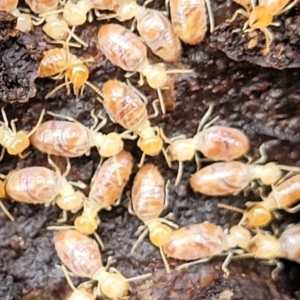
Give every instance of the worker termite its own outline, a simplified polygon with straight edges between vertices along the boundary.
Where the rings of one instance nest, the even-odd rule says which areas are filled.
[[[264,145],[260,149],[261,154],[263,154],[261,159],[260,159],[253,164],[248,164],[240,162],[234,161],[215,163],[205,167],[193,174],[190,179],[190,185],[195,192],[199,192],[206,195],[217,196],[227,195],[237,193],[245,189],[250,184],[252,180],[258,179],[265,185],[273,185],[283,176],[282,171],[299,172],[300,168],[277,164],[273,162],[270,162],[264,165],[258,165],[261,161],[265,160]]]
[[[141,167],[134,180],[131,193],[131,204],[128,209],[130,213],[137,216],[145,225],[140,227],[137,232],[140,236],[133,246],[131,253],[136,249],[139,244],[145,237],[149,230],[149,237],[151,242],[159,249],[168,274],[170,271],[169,266],[162,250],[162,246],[165,240],[165,238],[171,234],[172,230],[169,226],[176,228],[179,226],[163,218],[159,218],[162,212],[168,205],[167,196],[165,193],[165,187],[164,180],[156,167],[152,164],[146,164]]]
[[[295,204],[300,200],[300,174],[291,177],[277,185],[273,186],[272,192],[266,197],[262,197],[263,201],[259,202],[248,202],[245,204],[249,207],[250,206],[249,210],[245,210],[245,211],[235,207],[223,204],[218,204],[218,206],[224,208],[239,212],[243,214],[243,218],[239,224],[243,224],[244,220],[246,221],[246,227],[262,227],[268,225],[272,219],[272,212],[278,209],[282,209],[290,213],[297,213],[300,209],[300,204],[294,207],[291,207]]]
[[[251,239],[247,247],[249,254],[243,254],[238,256],[243,257],[253,257],[259,259],[270,260],[272,263],[277,265],[277,268],[273,270],[272,274],[272,278],[276,279],[279,272],[283,267],[281,262],[277,261],[278,258],[282,258],[298,262],[300,261],[300,223],[296,224],[290,224],[281,234],[278,238],[266,232],[260,232]]]
[[[172,24],[174,28],[175,32],[183,42],[194,45],[200,43],[204,38],[205,34],[207,30],[207,17],[206,13],[205,4],[206,3],[209,18],[210,26],[210,32],[213,32],[214,28],[214,19],[212,10],[210,0],[165,0],[170,3],[170,13]]]
[[[0,145],[3,147],[1,153],[0,157],[0,161],[2,160],[6,149],[10,155],[17,155],[21,158],[25,157],[29,154],[22,154],[30,145],[30,138],[36,131],[39,127],[43,119],[45,112],[44,108],[41,113],[38,121],[34,128],[30,132],[23,130],[17,131],[15,124],[16,119],[10,121],[10,128],[9,123],[3,106],[1,110],[3,121],[0,121]]]
[[[87,235],[93,234],[103,250],[105,248],[100,236],[95,232],[101,222],[98,216],[99,211],[103,209],[110,210],[112,206],[118,205],[122,197],[123,190],[129,179],[133,168],[133,156],[128,152],[123,150],[123,151],[105,161],[102,165],[100,164],[91,181],[89,196],[83,200],[83,211],[80,216],[76,217],[74,222],[74,226],[50,226],[46,229],[55,230],[71,229],[74,228],[81,233]]]
[[[56,203],[63,211],[63,218],[58,221],[64,222],[67,217],[67,211],[76,212],[81,208],[85,197],[82,192],[74,190],[73,185],[81,187],[80,183],[68,182],[66,176],[69,172],[71,167],[69,161],[68,162],[66,170],[62,175],[60,171],[50,158],[48,158],[49,163],[54,167],[55,171],[52,170],[45,167],[39,166],[29,167],[12,171],[7,175],[4,183],[6,195],[12,200],[24,203],[33,204],[44,204],[48,206],[52,203]]]
[[[273,22],[273,18],[287,11],[297,4],[298,0],[294,0],[293,2],[289,3],[292,0],[276,0],[272,1],[266,0],[259,0],[259,5],[257,6],[251,5],[251,10],[249,4],[253,4],[246,0],[236,0],[237,3],[244,7],[244,9],[238,9],[230,20],[227,21],[233,22],[239,14],[243,15],[248,19],[245,23],[243,27],[243,32],[251,32],[258,29],[264,33],[266,41],[266,46],[263,52],[264,56],[268,54],[273,40],[273,36],[272,32],[267,28],[270,26],[278,26],[279,23]]]
[[[73,27],[82,25],[86,23],[87,19],[87,14],[90,10],[94,9],[109,10],[113,8],[116,4],[114,0],[113,1],[91,0],[92,1],[86,0],[80,0],[75,2],[71,1],[67,1],[62,8],[56,10],[52,10],[46,11],[39,16],[42,17],[46,17],[51,15],[55,15],[62,14],[63,18],[69,26]],[[89,21],[92,21],[92,16],[90,13],[89,17]]]
[[[78,37],[74,32],[74,28],[73,27],[71,31],[66,21],[59,15],[54,14],[50,14],[39,21],[33,24],[37,26],[41,23],[45,22],[45,23],[42,28],[45,33],[51,38],[58,43],[60,43],[64,45],[67,44],[69,48],[70,47],[81,47],[77,44],[70,43],[71,38],[74,38],[77,42],[85,47],[88,47],[88,44]]]
[[[101,157],[108,157],[116,155],[123,150],[124,146],[123,139],[132,139],[136,137],[126,132],[120,134],[113,132],[106,135],[98,132],[106,123],[106,119],[103,118],[102,122],[98,122],[98,117],[103,117],[99,115],[96,116],[92,110],[91,114],[94,119],[94,125],[90,128],[84,126],[73,118],[48,112],[52,116],[67,120],[68,121],[63,121],[53,120],[42,123],[31,137],[30,140],[31,144],[40,151],[52,155],[62,156],[71,158],[72,157],[79,157],[83,155],[90,155],[90,148],[94,146],[96,147]]]
[[[84,234],[90,235],[90,234],[94,233],[100,222],[98,216],[98,212],[103,209],[110,210],[112,206],[117,206],[120,202],[123,190],[129,179],[133,168],[133,157],[128,151],[123,151],[118,154],[106,160],[103,164],[99,166],[92,179],[90,187],[90,191],[87,199],[84,201],[82,214],[75,219],[74,226],[77,230]]]
[[[243,249],[247,247],[251,237],[251,235],[249,231],[243,227],[238,225],[231,227],[229,231],[227,230],[224,231],[221,227],[206,221],[202,223],[185,226],[174,231],[170,235],[165,237],[163,242],[162,249],[167,256],[181,260],[197,260],[177,267],[179,269],[193,265],[202,262],[206,261],[217,255],[225,255],[229,252],[235,252],[234,248],[238,247]],[[227,256],[230,258],[225,260],[222,266],[222,270],[228,275],[228,269],[227,269],[231,256]],[[241,252],[238,249],[237,252]]]
[[[167,150],[167,155],[170,161],[178,161],[179,164],[178,169],[177,177],[175,181],[175,186],[178,185],[183,173],[183,161],[189,161],[196,157],[197,166],[198,165],[199,159],[196,152],[197,151],[201,152],[205,157],[216,161],[219,160],[229,161],[240,157],[248,152],[250,145],[249,139],[244,133],[237,129],[223,126],[213,126],[209,127],[215,119],[205,125],[206,122],[212,111],[213,107],[211,104],[209,108],[199,124],[197,132],[191,139],[183,135],[177,136],[171,139],[167,139],[161,129],[161,135],[166,142],[170,144]]]
[[[42,78],[49,77],[55,80],[59,80],[65,77],[65,83],[60,85],[55,88],[45,96],[46,99],[49,98],[56,92],[63,87],[67,86],[69,94],[69,85],[72,84],[73,85],[74,93],[77,97],[80,95],[81,89],[86,82],[89,76],[89,71],[81,59],[71,53],[68,49],[60,48],[53,48],[43,52],[44,56],[40,63],[39,68],[40,68],[39,77]]]
[[[160,101],[162,112],[165,113],[165,108],[162,96],[161,90],[169,86],[170,79],[168,74],[173,73],[182,73],[191,72],[191,70],[166,70],[165,66],[160,64],[152,65],[149,62],[147,58],[147,49],[146,47],[137,36],[128,29],[118,24],[108,24],[100,27],[98,34],[98,46],[107,59],[117,66],[128,72],[139,72],[141,76],[141,80],[140,84],[142,84],[142,76],[145,76],[150,87],[157,90]]]
[[[140,137],[138,141],[138,147],[142,150],[143,154],[139,165],[142,165],[144,161],[145,155],[154,156],[158,155],[162,150],[164,153],[163,142],[159,134],[159,127],[151,127],[149,120],[149,118],[158,115],[158,111],[154,101],[153,103],[154,115],[148,115],[146,105],[135,91],[126,84],[116,80],[110,80],[105,82],[101,91],[89,82],[85,83],[94,90],[102,99],[101,99],[106,111],[110,117],[112,121],[119,124],[126,129],[131,131]]]
[[[180,40],[175,33],[173,27],[168,19],[164,16],[162,12],[153,9],[149,9],[144,6],[153,0],[145,2],[143,6],[137,4],[136,0],[130,0],[128,1],[122,1],[113,8],[115,14],[106,16],[100,16],[99,20],[115,17],[123,21],[135,18],[136,27],[142,39],[155,55],[168,62],[172,62],[179,59],[182,51]]]
[[[147,274],[127,279],[118,271],[114,268],[109,268],[109,264],[105,267],[103,266],[100,252],[97,243],[92,239],[74,230],[62,230],[57,233],[54,238],[54,244],[58,256],[63,263],[73,274],[75,276],[88,278],[98,282],[96,290],[96,295],[99,296],[103,295],[111,299],[120,299],[127,295],[130,289],[129,282],[131,281],[145,279],[153,274]],[[65,276],[69,278],[68,272],[65,272]]]

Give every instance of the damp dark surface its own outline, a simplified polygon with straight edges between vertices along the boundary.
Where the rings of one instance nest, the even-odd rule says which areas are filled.
[[[177,98],[175,110],[151,120],[153,124],[161,126],[169,137],[179,134],[194,135],[197,129],[198,123],[210,104],[214,104],[213,116],[219,115],[218,124],[236,127],[244,131],[251,140],[250,157],[259,158],[258,147],[264,142],[267,146],[268,160],[300,167],[300,91],[299,52],[300,32],[294,32],[293,43],[298,46],[295,58],[283,64],[275,59],[274,49],[270,54],[272,61],[271,66],[260,53],[263,43],[259,43],[257,49],[241,51],[241,47],[246,47],[248,41],[238,33],[233,38],[223,38],[230,35],[231,27],[222,23],[212,36],[207,35],[204,42],[194,47],[185,46],[181,60],[167,68],[192,68],[194,73],[174,77]],[[181,262],[169,258],[172,273],[167,276],[158,250],[146,238],[133,255],[129,253],[136,238],[133,234],[142,223],[128,212],[128,194],[137,166],[130,182],[126,188],[120,205],[111,211],[100,211],[101,224],[98,231],[107,249],[101,254],[104,262],[112,255],[118,261],[114,266],[128,278],[150,272],[154,274],[150,279],[132,283],[131,300],[174,299],[212,300],[216,299],[249,300],[281,300],[300,299],[300,289],[299,284],[300,266],[296,263],[283,260],[285,267],[276,282],[271,279],[272,267],[252,259],[233,261],[230,265],[231,276],[227,279],[223,278],[220,268],[223,258],[216,258],[208,263],[195,266],[183,271],[174,270]],[[70,291],[63,274],[55,265],[60,263],[53,246],[53,232],[46,229],[50,225],[55,225],[62,212],[56,207],[37,206],[2,201],[17,220],[11,223],[0,210],[0,299],[55,300],[64,299]],[[171,179],[169,191],[169,206],[165,213],[173,212],[177,223],[181,226],[207,220],[228,229],[242,217],[236,213],[218,209],[216,205],[220,202],[242,207],[247,200],[259,200],[259,196],[251,193],[246,197],[242,195],[227,197],[208,197],[193,193],[188,184],[189,176],[197,169],[194,161],[185,164],[183,177],[178,187],[172,186],[177,173],[177,163],[172,170],[168,168],[163,156],[146,160],[156,164],[166,180]],[[91,90],[87,86],[79,100],[72,95],[67,96],[64,88],[47,101],[43,98],[56,84],[50,79],[36,79],[35,83],[37,88],[36,96],[21,104],[17,102],[6,106],[6,112],[9,119],[18,118],[17,129],[29,129],[34,126],[43,107],[53,112],[74,117],[88,127],[92,125],[91,110],[100,111],[102,107]],[[89,65],[91,71],[90,80],[99,87],[108,79],[123,79],[124,72],[105,60],[97,48],[96,39],[97,29],[101,23],[86,24],[77,31],[80,37],[89,43],[89,48],[74,52],[85,58],[95,56],[95,62]],[[96,150],[92,149],[91,155],[71,160],[72,166],[68,179],[82,181],[88,184],[100,160]],[[0,173],[7,174],[11,169],[37,165],[47,166],[47,157],[32,148],[31,154],[24,160],[6,155],[1,164]],[[299,214],[292,215],[281,213],[282,219],[272,222],[272,229],[281,232],[288,224],[298,222]],[[219,15],[230,17],[237,7],[218,2],[215,6],[217,24],[225,21]],[[38,27],[30,38],[37,44],[37,48],[44,49],[48,47]],[[280,28],[272,28],[276,39],[275,44],[281,43],[286,46],[284,22]],[[299,5],[278,19],[282,21],[288,16],[297,28]],[[126,142],[126,149],[132,152],[137,164],[142,154],[134,142]],[[141,90],[151,102],[157,97],[156,92],[144,85]],[[107,133],[113,130],[122,131],[120,127],[109,122],[102,132]],[[235,22],[232,28],[241,28],[243,22],[242,18]],[[154,8],[162,7],[162,1],[155,1]],[[69,215],[68,224],[72,224],[75,216]],[[35,62],[31,61],[28,68],[35,68]],[[130,81],[137,86],[137,76]],[[13,44],[15,37],[10,37],[9,42]],[[234,48],[233,42],[243,46]],[[74,279],[76,285],[81,281]],[[291,51],[287,46],[286,52]]]

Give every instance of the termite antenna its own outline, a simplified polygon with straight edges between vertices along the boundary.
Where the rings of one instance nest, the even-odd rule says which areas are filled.
[[[170,272],[170,267],[166,257],[163,251],[162,247],[159,247],[160,253],[164,264],[166,269],[167,274],[171,273]]]
[[[245,210],[243,210],[234,206],[229,205],[221,203],[219,203],[216,205],[220,208],[223,208],[229,210],[243,214],[245,213]]]
[[[84,83],[88,86],[97,94],[103,99],[104,99],[104,96],[100,89],[95,86],[95,85],[90,82],[88,82]]]

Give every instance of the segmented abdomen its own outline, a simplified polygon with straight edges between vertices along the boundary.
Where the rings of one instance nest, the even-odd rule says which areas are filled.
[[[125,128],[134,132],[138,134],[143,129],[149,124],[147,111],[145,103],[135,94],[131,88],[125,84],[119,81],[108,80],[103,86],[104,105],[108,114],[109,114],[114,122],[118,123]]]
[[[83,277],[92,278],[95,273],[102,267],[102,262],[101,257],[97,243],[93,239],[86,236],[80,233],[75,230],[62,230],[57,233],[54,239],[54,243],[56,251],[58,256],[61,260],[76,276]]]
[[[114,24],[109,24],[101,26],[98,32],[98,44],[100,49],[107,59],[111,61],[115,65],[121,68],[126,71],[134,72],[138,72],[142,70],[147,61],[147,51],[146,46],[142,43],[138,37],[129,30],[124,27],[120,25]]]
[[[42,123],[34,134],[30,137],[31,144],[40,151],[48,154],[61,156],[68,157],[78,157],[83,155],[88,152],[93,143],[92,136],[90,130],[79,123],[75,123],[66,121],[57,121],[53,120]]]
[[[33,204],[47,204],[51,202],[56,198],[60,191],[62,182],[61,181],[61,177],[55,172],[45,167],[28,167],[23,169],[11,171],[8,175],[6,179],[6,192],[8,196],[12,199],[16,201]]]

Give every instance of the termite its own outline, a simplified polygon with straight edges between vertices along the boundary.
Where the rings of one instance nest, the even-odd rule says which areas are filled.
[[[5,193],[9,199],[23,203],[34,204],[44,204],[48,206],[52,203],[56,203],[63,211],[63,218],[58,221],[63,223],[67,218],[67,211],[76,212],[82,207],[85,196],[81,191],[75,191],[72,185],[81,187],[81,184],[67,181],[66,176],[69,173],[71,166],[68,160],[67,167],[62,175],[59,169],[50,158],[48,158],[49,164],[55,169],[54,171],[45,167],[39,166],[29,167],[11,171],[6,177],[4,183]],[[8,217],[13,220],[9,215]]]
[[[153,0],[147,1],[141,6],[137,4],[136,0],[128,0],[126,1],[119,1],[120,3],[113,8],[115,14],[106,16],[100,16],[99,20],[115,17],[123,21],[129,20],[135,18],[134,22],[136,22],[136,27],[142,39],[154,54],[166,61],[169,62],[177,61],[180,57],[182,50],[180,41],[175,32],[168,18],[165,17],[162,12],[152,9],[146,8],[147,4]]]
[[[55,15],[62,14],[62,18],[65,20],[68,25],[74,28],[81,25],[85,24],[87,20],[92,21],[92,16],[90,13],[88,19],[86,14],[93,9],[98,10],[96,9],[105,10],[112,10],[117,3],[113,0],[104,1],[100,0],[80,0],[75,2],[71,1],[67,1],[62,8],[55,10],[46,11],[39,16],[42,17],[46,17],[51,15]]]
[[[250,232],[244,227],[237,225],[231,227],[230,230],[223,230],[221,227],[206,221],[205,222],[197,224],[188,225],[173,231],[170,235],[165,237],[162,246],[163,252],[168,256],[179,260],[194,261],[177,267],[179,269],[209,260],[212,257],[218,255],[224,255],[231,251],[237,247],[244,249],[248,246],[251,236]],[[228,269],[229,259],[226,259],[222,265],[222,269],[228,276]]]
[[[138,147],[142,150],[143,154],[139,165],[142,165],[144,161],[145,155],[154,156],[158,155],[162,150],[164,153],[163,143],[162,139],[159,135],[160,131],[158,127],[152,127],[150,124],[149,119],[158,115],[158,112],[155,100],[152,104],[155,111],[153,115],[148,115],[145,100],[141,98],[133,89],[124,83],[116,80],[110,80],[105,82],[101,91],[89,82],[85,83],[90,87],[101,97],[101,101],[112,121],[119,124],[126,129],[131,131],[140,137],[138,141]]]
[[[59,15],[54,14],[50,14],[43,18],[39,21],[38,22],[34,22],[34,25],[37,26],[42,23],[45,22],[45,23],[42,28],[45,33],[56,42],[53,43],[60,43],[64,45],[66,44],[70,47],[81,47],[76,44],[70,43],[70,39],[73,38],[80,44],[85,47],[88,47],[88,44],[77,36],[74,32],[74,28],[73,27],[71,31],[66,21]]]
[[[128,152],[123,150],[123,151],[105,161],[102,165],[100,164],[91,181],[89,196],[83,200],[83,211],[80,216],[76,217],[73,226],[50,226],[46,229],[55,230],[59,230],[75,228],[78,231],[86,235],[94,235],[94,236],[103,250],[105,248],[100,236],[95,232],[101,222],[98,216],[99,211],[103,209],[110,210],[112,206],[117,206],[120,202],[123,190],[129,179],[133,168],[133,156]]]
[[[283,267],[282,263],[276,260],[279,258],[282,258],[298,262],[300,261],[300,223],[296,224],[290,224],[281,234],[278,239],[272,234],[265,232],[260,232],[251,239],[247,247],[249,254],[240,255],[240,257],[255,257],[253,258],[268,260],[277,266],[272,273],[272,278],[275,279],[277,278],[279,272]]]
[[[23,32],[27,32],[31,31],[32,27],[32,20],[30,15],[26,13],[21,13],[17,8],[19,0],[2,0],[0,3],[0,11],[5,11],[10,13],[16,17],[17,17],[17,24],[16,29],[17,29]]]
[[[183,135],[177,136],[171,139],[167,139],[161,129],[161,135],[166,142],[170,144],[167,150],[167,155],[170,161],[178,161],[179,164],[178,169],[177,177],[175,182],[175,186],[178,185],[183,173],[183,162],[192,160],[194,156],[198,166],[199,162],[197,151],[201,152],[206,158],[217,161],[219,160],[228,161],[236,159],[246,154],[251,146],[248,138],[244,133],[237,129],[223,126],[209,126],[214,122],[216,118],[204,125],[212,111],[213,107],[211,104],[209,108],[199,124],[197,132],[191,139]]]
[[[264,50],[263,49],[263,54],[266,55],[270,52],[270,47],[274,38],[272,32],[267,28],[270,26],[278,26],[278,22],[273,22],[273,18],[287,11],[297,4],[299,0],[292,1],[289,5],[290,0],[271,0],[273,1],[265,0],[259,0],[259,5],[257,6],[253,5],[253,0],[250,4],[248,0],[236,0],[237,3],[244,7],[244,9],[238,9],[230,20],[227,21],[233,22],[239,14],[243,15],[248,19],[245,23],[243,27],[243,32],[251,32],[258,29],[264,33],[266,41],[266,46]]]
[[[291,177],[277,185],[273,186],[272,192],[266,197],[262,197],[263,201],[259,202],[247,202],[246,206],[250,206],[249,210],[244,210],[231,206],[223,204],[218,204],[218,206],[224,208],[239,212],[243,214],[243,218],[241,222],[241,225],[245,219],[247,227],[262,227],[268,225],[271,221],[273,217],[272,214],[273,210],[282,209],[290,213],[297,213],[300,209],[300,204],[293,207],[299,201],[300,197],[300,174]]]
[[[54,240],[54,244],[58,256],[63,263],[73,274],[75,276],[88,278],[98,282],[96,290],[96,295],[99,296],[103,295],[111,299],[120,299],[127,295],[130,289],[129,282],[131,281],[144,279],[152,275],[151,274],[147,274],[127,279],[119,271],[114,268],[109,268],[109,264],[105,267],[103,266],[100,252],[96,241],[74,230],[63,230],[56,233]],[[65,272],[65,276],[69,278],[68,272]]]
[[[125,132],[121,134],[114,132],[112,132],[106,135],[98,132],[106,123],[106,119],[99,115],[97,115],[103,119],[100,123],[97,117],[92,110],[91,115],[95,121],[91,128],[86,127],[73,118],[48,112],[51,115],[65,120],[67,121],[53,120],[42,123],[32,136],[31,135],[30,141],[33,146],[40,151],[47,154],[67,157],[72,158],[90,154],[90,148],[94,146],[96,147],[101,157],[110,157],[115,155],[122,151],[124,147],[123,139],[132,139],[136,137]]]
[[[170,13],[172,24],[176,33],[182,41],[188,44],[194,45],[200,43],[204,38],[205,34],[207,30],[207,17],[206,13],[205,4],[206,3],[209,18],[210,26],[210,32],[213,32],[214,28],[214,19],[212,10],[210,0],[168,0],[165,2],[169,2],[170,6]]]
[[[64,40],[68,37],[70,38],[72,37],[78,42],[85,47],[88,47],[88,44],[82,40],[76,35],[74,33],[76,26],[82,25],[86,22],[87,18],[87,14],[92,8],[96,9],[100,8],[104,9],[101,1],[94,1],[80,0],[75,3],[72,1],[68,1],[64,4],[63,8],[55,10],[48,10],[43,12],[39,14],[40,20],[36,25],[38,25],[46,21],[46,23],[43,27],[43,29],[46,33],[48,35],[55,40]],[[104,7],[110,8],[109,3],[105,3]],[[62,16],[59,15],[62,13]],[[70,25],[71,31],[69,28]]]
[[[30,132],[23,130],[17,131],[15,124],[15,122],[18,120],[16,119],[10,121],[10,128],[9,123],[5,112],[5,108],[2,106],[1,110],[3,121],[0,121],[0,145],[3,147],[1,153],[0,157],[0,161],[4,158],[5,148],[10,155],[17,155],[21,158],[25,157],[29,154],[22,154],[30,145],[30,138],[36,131],[39,127],[43,119],[45,112],[44,108],[41,113],[38,121],[34,128]]]
[[[220,196],[232,194],[235,194],[245,189],[253,180],[258,179],[265,185],[274,185],[283,175],[282,171],[299,172],[299,168],[285,165],[280,165],[274,162],[270,162],[264,165],[257,164],[265,160],[264,145],[259,148],[262,155],[261,159],[260,159],[253,164],[248,164],[236,161],[230,161],[226,162],[214,163],[203,168],[191,176],[190,180],[190,184],[193,190],[206,195],[215,196]]]
[[[82,60],[76,56],[71,53],[68,49],[60,48],[53,48],[45,51],[44,54],[43,58],[40,63],[39,68],[40,69],[39,76],[41,78],[49,77],[55,80],[59,80],[65,77],[65,83],[60,85],[55,88],[45,96],[46,99],[49,98],[56,92],[63,87],[67,86],[69,94],[69,85],[72,84],[73,86],[74,93],[77,97],[80,95],[81,89],[86,82],[89,76],[89,70]]]
[[[170,85],[169,82],[171,80],[168,75],[172,73],[182,73],[191,72],[191,70],[166,70],[165,66],[160,64],[152,65],[149,62],[147,58],[147,48],[138,37],[128,29],[118,24],[108,24],[101,26],[98,32],[98,44],[99,48],[108,60],[117,66],[128,72],[139,72],[141,76],[140,84],[142,84],[142,76],[145,76],[150,87],[157,90],[161,106],[162,112],[165,113],[165,107],[162,95],[161,90]]]
[[[165,219],[159,217],[168,204],[165,190],[167,186],[165,187],[164,179],[162,177],[156,166],[152,164],[146,164],[141,167],[134,180],[131,193],[131,204],[128,209],[130,213],[137,216],[145,225],[140,227],[137,232],[140,236],[133,246],[131,252],[132,254],[139,244],[145,237],[148,232],[150,240],[159,249],[168,274],[170,271],[169,266],[162,250],[162,245],[164,242],[166,237],[171,234],[172,230],[169,226],[176,228],[179,226]]]

